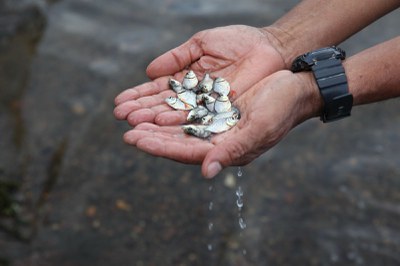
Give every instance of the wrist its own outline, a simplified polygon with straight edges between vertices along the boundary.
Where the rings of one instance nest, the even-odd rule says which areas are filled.
[[[272,25],[267,27],[261,28],[261,29],[264,33],[273,47],[280,55],[284,64],[284,69],[290,70],[291,64],[293,60],[299,53],[290,47],[292,36],[279,28]]]
[[[308,119],[320,116],[323,108],[324,103],[317,84],[312,72],[300,72],[294,74],[298,82],[301,86],[300,93],[301,91],[301,110],[302,116],[298,122],[300,123]]]
[[[292,34],[278,25],[273,24],[273,25],[262,28],[262,29],[269,40],[271,44],[280,55],[284,63],[285,69],[290,70],[293,62],[295,58],[299,55],[314,49],[319,48],[319,45],[314,45],[309,42],[305,42],[299,41],[299,36]]]

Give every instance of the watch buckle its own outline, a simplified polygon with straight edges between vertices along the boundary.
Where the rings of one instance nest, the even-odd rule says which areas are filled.
[[[352,94],[348,93],[347,94],[341,95],[334,98],[329,103],[324,106],[324,111],[322,115],[321,114],[321,119],[324,123],[338,120],[347,117],[351,115],[351,108],[353,104],[353,98]]]

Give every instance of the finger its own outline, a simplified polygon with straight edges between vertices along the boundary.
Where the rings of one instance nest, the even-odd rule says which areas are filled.
[[[205,141],[189,144],[178,141],[166,141],[161,138],[150,138],[146,137],[138,141],[136,146],[140,149],[146,152],[155,156],[159,156],[177,161],[184,163],[193,164],[200,164],[203,160],[208,151],[212,148],[212,144]]]
[[[232,165],[239,162],[248,152],[252,142],[251,137],[245,130],[241,130],[237,128],[235,128],[223,134],[217,136],[213,138],[213,143],[215,143],[215,147],[211,150],[209,152],[204,159],[202,166],[202,171],[203,175],[207,178],[211,178],[218,174],[223,168]]]
[[[146,152],[155,156],[159,156],[185,163],[196,164],[201,163],[207,153],[213,146],[210,142],[193,137],[187,136],[181,133],[175,134],[175,129],[171,128],[167,129],[160,127],[159,130],[167,130],[165,131],[157,131],[153,132],[148,130],[139,130],[135,129],[127,132],[124,136],[124,141],[129,144],[133,145]],[[170,129],[173,134],[169,133]]]
[[[181,126],[161,126],[151,123],[150,123],[144,122],[146,123],[142,123],[136,126],[134,130],[140,130],[154,132],[156,131],[161,132],[167,133],[173,135],[177,135],[181,134],[182,136],[182,130]]]
[[[161,138],[166,141],[177,141],[183,143],[187,145],[199,143],[203,143],[203,140],[188,135],[183,132],[181,126],[159,126],[155,124],[146,122],[138,125],[133,129],[128,131],[124,134],[124,138],[125,142],[132,145],[136,145],[136,142],[140,139],[146,137],[157,138]]]
[[[131,112],[127,115],[126,119],[131,126],[135,126],[141,123],[147,122],[154,123],[164,126],[177,125],[181,125],[186,122],[187,112],[177,110],[173,110],[168,106],[164,104],[150,108],[142,108]]]
[[[166,141],[170,141],[178,139],[182,140],[185,136],[181,129],[178,127],[160,127],[151,123],[142,123],[135,128],[126,132],[123,137],[126,143],[131,145],[135,145],[140,139],[147,138],[161,138]]]
[[[179,46],[165,53],[154,60],[148,66],[146,71],[149,78],[154,79],[162,76],[171,75],[184,69],[189,65],[199,59],[203,55],[203,51],[200,45],[200,41],[202,34],[201,32],[196,34],[186,42]]]
[[[136,101],[129,101],[120,104],[114,108],[114,114],[115,118],[120,120],[124,120],[127,118],[128,114],[135,110],[139,109],[141,107],[139,103]]]
[[[137,110],[130,113],[127,117],[127,122],[133,127],[141,123],[146,122],[153,122],[156,116],[156,114],[153,109],[147,108],[143,108],[138,110]]]
[[[164,112],[158,114],[155,118],[154,122],[159,125],[166,125],[164,126],[173,125],[179,125],[183,124],[188,121],[187,120],[188,112],[175,110],[172,110]]]
[[[168,81],[169,77],[162,77],[153,81],[144,83],[142,84],[126,90],[119,94],[115,99],[115,105],[119,105],[126,101],[135,100],[141,97],[149,96],[157,94],[161,92],[161,91],[168,90],[169,88]]]
[[[230,165],[234,158],[238,153],[237,149],[235,149],[238,145],[232,145],[232,141],[226,141],[221,143],[223,145],[216,145],[206,156],[202,164],[202,174],[207,178],[212,178],[218,174],[224,168]]]
[[[175,95],[171,90],[167,90],[159,93],[159,94],[152,96],[147,96],[140,98],[137,100],[132,100],[124,102],[114,108],[114,115],[116,118],[121,120],[130,118],[131,119],[138,114],[141,114],[140,109],[150,109],[150,111],[148,110],[145,112],[153,112],[154,114],[152,120],[158,114],[162,112],[169,111],[172,109],[165,103],[165,99],[170,96]],[[138,111],[137,114],[133,112]],[[139,119],[140,122],[140,118]]]

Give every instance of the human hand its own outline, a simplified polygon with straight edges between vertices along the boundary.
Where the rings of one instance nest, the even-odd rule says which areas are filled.
[[[236,94],[231,97],[234,99],[265,77],[285,67],[283,58],[271,41],[274,37],[269,33],[267,28],[260,29],[253,27],[238,25],[205,30],[196,34],[182,45],[165,53],[153,61],[147,68],[147,74],[153,81],[126,90],[116,97],[115,102],[116,106],[114,113],[116,118],[122,120],[126,119],[130,125],[135,126],[144,122],[154,123],[160,125],[174,125],[184,123],[186,116],[184,112],[172,111],[164,102],[165,98],[174,94],[168,87],[168,78],[173,74],[175,79],[182,80],[187,68],[191,69],[201,78],[206,73],[210,73],[214,78],[219,76],[225,78],[231,85]]]
[[[142,123],[132,130],[125,133],[124,140],[128,143],[133,145],[146,152],[156,156],[160,156],[185,163],[202,164],[202,174],[207,177],[213,177],[225,167],[232,165],[243,165],[250,162],[279,142],[293,127],[307,119],[316,116],[321,107],[321,101],[318,89],[310,73],[302,73],[294,74],[289,71],[279,71],[265,78],[240,95],[234,103],[241,112],[241,118],[237,125],[229,131],[215,136],[209,141],[185,135],[179,126],[162,126],[149,123]]]

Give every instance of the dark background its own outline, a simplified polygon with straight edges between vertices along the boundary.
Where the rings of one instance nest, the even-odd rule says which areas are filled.
[[[199,166],[185,165],[148,155],[122,143],[122,135],[129,127],[126,123],[115,121],[112,114],[114,97],[123,90],[146,81],[145,68],[154,57],[178,45],[199,30],[228,24],[270,25],[299,1],[157,0],[64,0],[56,1],[34,0],[1,0],[0,5],[0,265],[283,265],[400,265],[400,115],[398,99],[354,108],[352,118],[325,125],[314,119],[298,127],[280,144],[243,169],[243,177],[236,179],[237,168],[226,169],[211,182],[201,178]],[[397,10],[341,45],[350,55],[397,35],[400,17]],[[244,208],[241,213],[247,225],[243,231],[239,226],[235,191],[240,184],[244,192]]]

